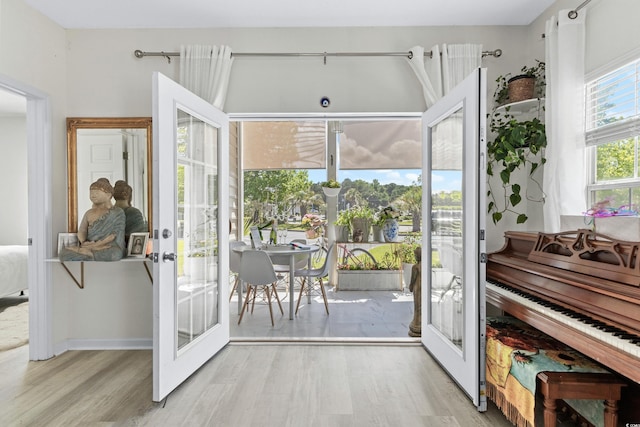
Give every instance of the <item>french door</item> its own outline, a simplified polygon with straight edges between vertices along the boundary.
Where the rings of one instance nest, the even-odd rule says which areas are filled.
[[[153,208],[154,273],[153,380],[153,400],[159,402],[229,342],[229,314],[228,291],[228,263],[228,173],[229,156],[228,147],[228,118],[224,113],[160,73],[153,74]]]
[[[486,410],[485,381],[485,266],[484,262],[485,246],[484,234],[485,224],[486,148],[485,136],[486,70],[477,69],[448,94],[423,114],[423,194],[424,206],[422,223],[427,231],[423,235],[423,266],[431,266],[422,270],[422,343],[433,356],[468,395],[481,412]],[[452,193],[455,197],[441,198],[432,192],[432,171],[448,171],[455,189]],[[440,263],[431,263],[436,254]]]

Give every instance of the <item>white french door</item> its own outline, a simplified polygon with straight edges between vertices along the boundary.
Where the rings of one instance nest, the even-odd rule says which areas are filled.
[[[228,290],[228,261],[228,192],[229,136],[227,116],[202,99],[160,73],[153,73],[153,223],[154,256],[153,401],[160,401],[170,393],[229,342],[229,315]]]
[[[486,96],[486,70],[477,69],[448,94],[423,114],[423,194],[424,206],[422,223],[427,231],[423,235],[423,266],[432,266],[422,269],[422,343],[467,394],[480,411],[486,410],[485,381],[485,246],[484,233],[485,226],[486,146],[485,138]],[[448,171],[456,197],[440,198],[431,191],[433,171]],[[437,254],[440,261],[438,265],[432,265],[432,254]]]

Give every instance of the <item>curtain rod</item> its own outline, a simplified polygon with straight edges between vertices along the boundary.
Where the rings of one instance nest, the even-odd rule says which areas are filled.
[[[578,11],[587,5],[591,0],[585,0],[585,1],[573,10],[572,10],[568,13],[568,17],[571,19],[576,19],[578,16]]]
[[[326,58],[330,56],[335,57],[357,56],[361,57],[388,56],[403,56],[409,59],[413,58],[413,54],[410,50],[409,52],[342,52],[294,53],[240,53],[232,52],[232,57],[248,57],[252,56],[259,57],[308,57],[312,56],[324,58],[324,62],[326,65]],[[179,56],[180,52],[146,52],[139,50],[134,50],[135,57],[142,58],[146,56],[158,56],[165,57],[170,64],[172,56]],[[495,49],[494,51],[482,51],[482,57],[491,56],[498,58],[502,55],[502,49]],[[431,52],[425,52],[423,56],[431,58]]]

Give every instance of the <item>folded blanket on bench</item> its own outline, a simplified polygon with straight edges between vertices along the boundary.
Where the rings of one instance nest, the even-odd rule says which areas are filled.
[[[487,319],[486,362],[487,395],[498,406],[509,420],[519,427],[535,427],[535,399],[537,374],[542,371],[571,372],[609,372],[576,351],[549,336],[514,318],[508,317],[492,317]],[[569,404],[594,425],[603,425],[603,402],[585,401],[570,401]]]

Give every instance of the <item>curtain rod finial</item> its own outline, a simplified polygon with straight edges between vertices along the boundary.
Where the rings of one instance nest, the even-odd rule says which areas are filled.
[[[134,51],[134,56],[137,58],[143,58],[144,56],[144,52],[138,49]]]

